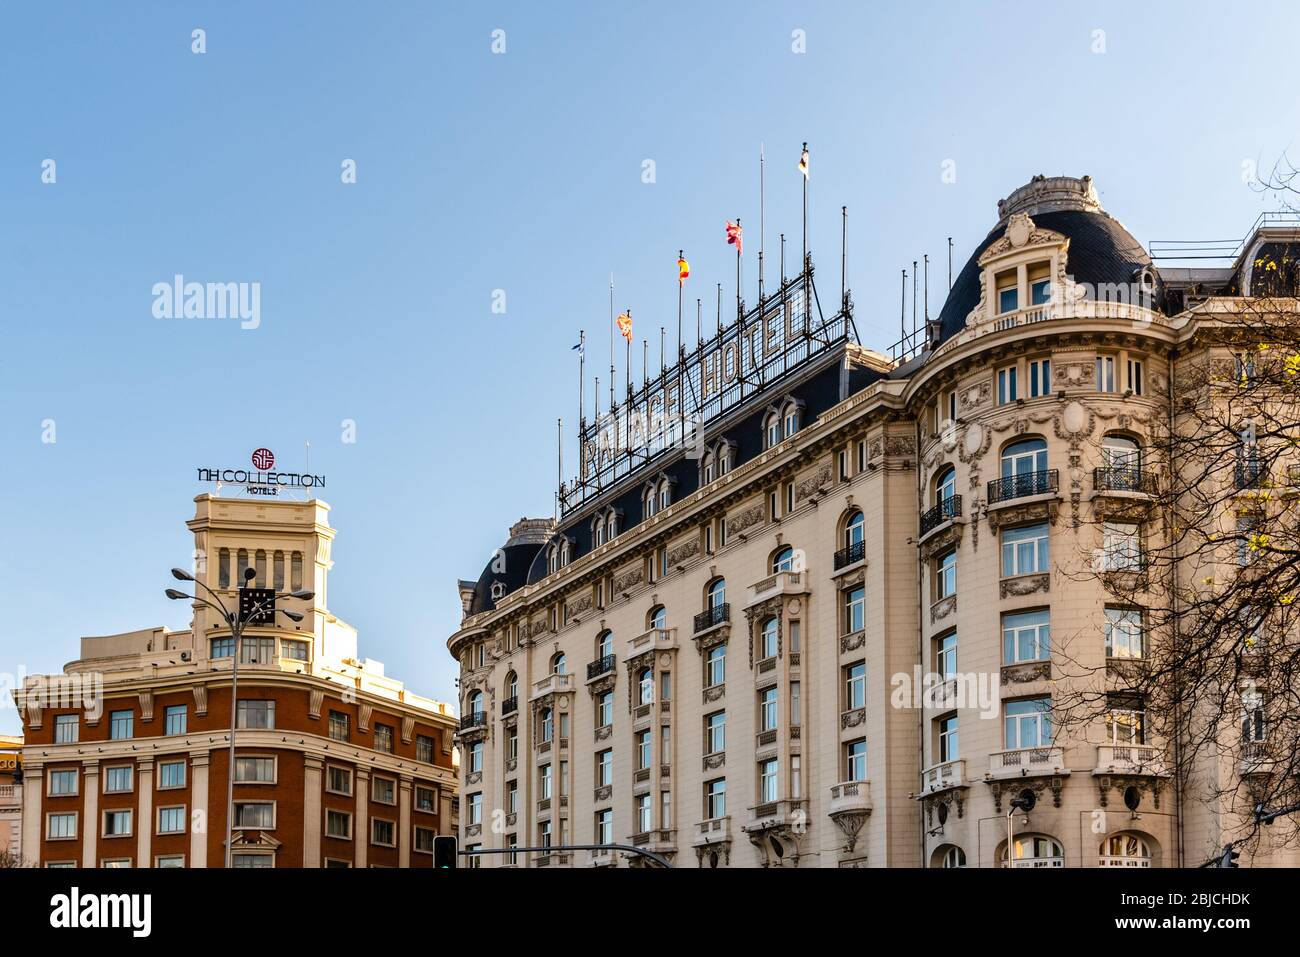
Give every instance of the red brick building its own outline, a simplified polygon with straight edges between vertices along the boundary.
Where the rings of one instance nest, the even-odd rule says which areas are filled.
[[[312,589],[314,600],[295,603],[305,620],[297,624],[279,614],[273,623],[246,628],[240,650],[236,718],[233,861],[238,867],[431,866],[433,835],[457,832],[452,739],[456,724],[449,707],[412,693],[384,674],[382,663],[356,658],[356,631],[329,613],[326,601],[332,539],[325,502],[223,500],[205,495],[196,499],[194,574],[232,607],[244,567],[255,568],[257,587]],[[223,867],[227,821],[233,642],[222,616],[195,602],[192,628],[178,633],[159,628],[82,640],[82,655],[57,676],[31,676],[17,698],[25,726],[23,856],[43,866]]]

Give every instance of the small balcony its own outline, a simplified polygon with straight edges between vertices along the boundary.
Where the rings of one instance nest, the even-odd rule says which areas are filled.
[[[464,732],[473,730],[479,728],[486,727],[487,721],[487,717],[486,712],[481,711],[477,711],[462,716],[460,720],[460,731]]]
[[[1139,495],[1154,495],[1158,492],[1157,477],[1154,472],[1145,472],[1135,467],[1126,466],[1099,467],[1094,469],[1094,491],[1101,493],[1127,493]]]
[[[615,655],[609,654],[590,662],[587,667],[587,681],[590,682],[613,671],[615,666]]]
[[[653,628],[648,631],[628,640],[628,657],[631,658],[649,651],[672,650],[677,647],[676,638],[676,628]]]
[[[839,571],[865,559],[865,540],[852,544],[834,553],[834,570]]]
[[[1252,741],[1245,741],[1242,746],[1240,765],[1240,773],[1244,776],[1264,775],[1272,773],[1275,767],[1275,757],[1270,743],[1266,741]]]
[[[731,841],[730,816],[725,816],[697,822],[696,831],[692,846],[697,847],[714,844],[719,844]]]
[[[730,606],[726,602],[712,607],[694,617],[694,633],[697,635],[730,621]]]
[[[1235,470],[1235,486],[1238,490],[1257,489],[1261,488],[1266,484],[1267,474],[1258,461],[1244,461],[1236,463]]]
[[[518,708],[518,696],[514,695],[505,699],[502,704],[501,713],[503,717],[517,712]]]
[[[958,787],[970,787],[965,774],[965,759],[957,759],[935,765],[925,770],[922,774],[921,790],[923,794],[930,794]]]
[[[869,813],[872,808],[870,797],[869,782],[865,781],[851,781],[834,784],[830,789],[831,795],[828,813],[832,817],[848,813]]]
[[[943,499],[932,508],[923,513],[920,518],[919,529],[920,536],[924,536],[942,526],[955,518],[962,516],[962,496],[955,494]]]
[[[807,803],[805,799],[780,799],[759,804],[750,808],[748,820],[743,829],[747,833],[766,831],[770,829],[807,824]]]
[[[779,571],[750,586],[751,597],[746,604],[747,608],[781,595],[803,595],[809,593],[807,572]]]
[[[1110,774],[1165,776],[1168,772],[1159,749],[1152,745],[1128,744],[1124,745],[1098,745],[1096,766],[1093,775]]]
[[[989,779],[1005,779],[1021,777],[1068,774],[1069,770],[1065,766],[1063,749],[1055,746],[1014,749],[990,753]]]
[[[548,695],[563,692],[570,692],[574,690],[574,676],[569,674],[554,673],[533,683],[533,688],[530,700],[535,700]]]
[[[987,485],[987,500],[990,505],[1033,496],[1056,494],[1059,486],[1058,470],[1050,469],[1031,472],[1027,472],[990,481]]]

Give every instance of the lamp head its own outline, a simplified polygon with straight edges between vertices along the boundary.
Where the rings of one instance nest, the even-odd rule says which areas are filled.
[[[171,569],[171,574],[176,580],[183,581],[192,581],[194,580],[191,574],[180,568],[174,568]]]
[[[165,589],[165,593],[168,598],[174,600],[190,599],[190,596],[176,589]]]

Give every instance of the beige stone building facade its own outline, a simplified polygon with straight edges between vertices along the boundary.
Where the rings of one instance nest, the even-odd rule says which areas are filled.
[[[1249,295],[1250,264],[1263,243],[1295,240],[1294,231],[1262,226],[1225,269],[1161,271],[1140,244],[1101,207],[1090,179],[1038,177],[998,204],[998,222],[955,279],[942,311],[914,347],[886,357],[810,321],[784,325],[812,345],[736,403],[708,417],[694,448],[658,450],[614,480],[567,499],[560,520],[522,520],[477,581],[460,583],[465,618],[448,647],[461,664],[461,839],[469,849],[618,843],[648,849],[680,867],[999,866],[1008,856],[1021,867],[1195,866],[1213,855],[1235,823],[1172,784],[1165,745],[1144,733],[1143,704],[1114,696],[1087,727],[1053,727],[1065,659],[1102,669],[1146,652],[1141,608],[1115,607],[1096,570],[1122,571],[1158,529],[1143,509],[1159,467],[1142,456],[1152,422],[1170,418],[1169,376],[1208,308]],[[624,866],[638,859],[622,852],[558,851],[483,858],[484,866]],[[784,283],[751,314],[764,354],[800,283]],[[1264,848],[1257,863],[1300,863],[1294,848]],[[1029,790],[1036,802],[1029,814],[1009,811]]]

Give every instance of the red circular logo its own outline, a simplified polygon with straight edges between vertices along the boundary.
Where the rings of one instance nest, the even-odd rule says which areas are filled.
[[[253,465],[259,470],[267,470],[274,466],[275,459],[273,454],[269,449],[263,448],[259,448],[252,453],[251,460]]]

